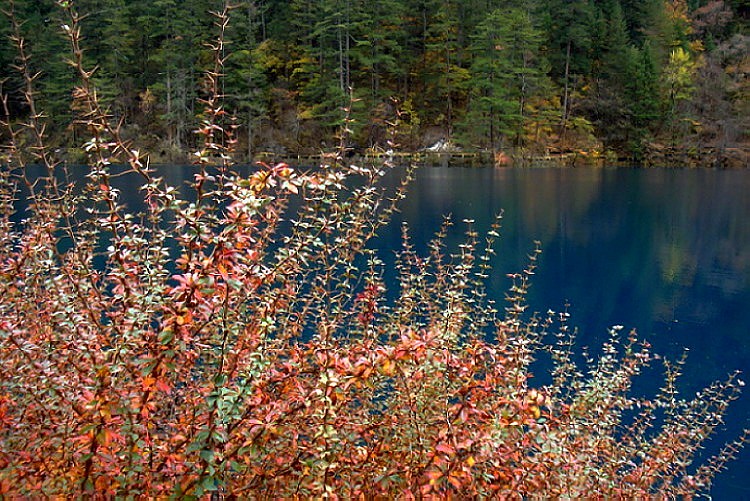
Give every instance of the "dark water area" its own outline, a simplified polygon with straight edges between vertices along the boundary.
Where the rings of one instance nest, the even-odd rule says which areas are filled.
[[[750,171],[608,168],[468,169],[435,167],[420,169],[397,219],[409,222],[416,245],[423,248],[448,213],[456,223],[452,237],[454,247],[461,239],[462,219],[473,219],[479,232],[487,230],[496,212],[505,211],[489,293],[500,299],[510,284],[505,274],[522,270],[537,239],[543,250],[529,296],[530,306],[534,311],[561,310],[568,304],[573,326],[578,327],[578,346],[588,346],[594,354],[607,338],[607,328],[618,324],[635,330],[652,344],[654,352],[675,359],[688,349],[687,363],[680,385],[681,395],[689,399],[696,391],[736,370],[750,370]],[[715,479],[713,499],[750,499],[750,449],[746,451]],[[707,449],[709,454],[750,426],[750,391],[746,391],[730,408],[727,424]],[[661,382],[659,368],[638,380],[634,391],[654,393]],[[400,237],[397,223],[382,234],[384,243],[397,247]]]
[[[448,237],[449,248],[455,248],[463,239],[462,219],[473,219],[479,233],[488,230],[495,214],[505,211],[488,292],[500,302],[510,284],[506,274],[522,270],[537,239],[543,247],[529,297],[532,311],[562,310],[567,303],[572,325],[578,328],[577,347],[588,346],[593,355],[607,338],[607,329],[615,324],[637,329],[640,337],[648,340],[656,353],[676,360],[686,347],[690,352],[680,384],[681,396],[689,398],[700,389],[736,370],[750,371],[750,171],[612,168],[544,168],[516,169],[424,167],[419,169],[396,219],[380,233],[374,244],[390,257],[401,244],[401,221],[408,222],[416,249],[425,254],[427,244],[448,213],[456,223]],[[750,499],[750,450],[746,450],[717,477],[712,492],[714,499]],[[737,437],[743,428],[750,428],[750,384],[741,398],[730,407],[727,424],[705,450],[713,454],[725,442]],[[123,176],[115,181],[121,190],[121,201],[134,211],[144,208],[137,188],[142,182],[136,177]],[[180,186],[192,178],[195,167],[165,166],[159,172],[171,186]],[[648,397],[662,384],[658,367],[637,380],[634,390]],[[395,187],[404,171],[398,169],[385,178],[386,185]]]

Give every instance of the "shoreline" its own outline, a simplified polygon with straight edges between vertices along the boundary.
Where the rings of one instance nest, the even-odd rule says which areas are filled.
[[[483,151],[428,151],[392,152],[367,150],[363,153],[348,151],[345,160],[349,162],[389,162],[398,166],[419,165],[466,168],[522,168],[546,166],[553,167],[614,166],[666,167],[737,169],[750,168],[750,147],[723,148],[663,147],[652,147],[641,159],[617,155],[615,151],[587,150],[580,149],[561,152],[548,152],[544,154],[514,153]],[[267,151],[259,151],[249,160],[245,157],[234,160],[239,164],[271,163],[284,162],[294,166],[315,166],[332,162],[335,158],[336,153],[322,152],[311,154],[283,154]],[[178,155],[150,155],[150,165],[191,164],[191,154]],[[71,164],[87,164],[84,153],[72,147],[62,157]]]
[[[613,165],[617,166],[670,167],[738,169],[750,168],[750,150],[743,148],[728,148],[722,151],[710,147],[702,150],[671,148],[651,151],[643,160],[617,156],[613,151],[606,154],[581,150],[561,153],[549,153],[545,155],[503,155],[502,162],[497,162],[497,156],[488,151],[457,151],[435,152],[425,151],[392,153],[380,152],[373,152],[352,155],[346,159],[352,161],[371,161],[382,162],[389,161],[396,165],[407,165],[411,164],[450,167],[474,168],[483,167],[510,168],[523,168],[540,166],[561,167],[573,167]],[[331,158],[330,154],[324,153],[312,155],[276,155],[270,152],[262,152],[254,156],[253,162],[262,161],[266,162],[281,161],[294,165],[315,165],[320,164]]]

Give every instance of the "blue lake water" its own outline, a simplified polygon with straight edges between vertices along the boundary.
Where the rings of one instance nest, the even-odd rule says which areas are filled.
[[[495,213],[505,210],[491,290],[499,300],[509,285],[506,273],[521,271],[536,239],[541,242],[543,251],[530,293],[530,306],[535,311],[560,310],[567,304],[578,333],[579,346],[589,346],[594,353],[607,336],[607,328],[616,324],[635,329],[661,354],[676,359],[685,347],[690,349],[681,388],[685,397],[735,370],[750,371],[750,171],[600,168],[467,169],[434,167],[420,169],[397,219],[409,222],[416,244],[423,247],[441,223],[444,214],[452,214],[455,225],[454,245],[461,239],[462,219],[475,219],[477,229],[486,231]],[[746,450],[714,482],[714,499],[750,499],[750,450]],[[708,450],[712,451],[750,426],[750,389],[730,409],[728,423]],[[397,246],[400,238],[398,223],[381,234],[387,246]],[[659,384],[651,374],[651,380],[640,381],[636,388],[647,393]]]
[[[472,169],[437,167],[419,168],[408,195],[392,224],[381,231],[376,243],[387,256],[401,245],[400,221],[408,221],[415,247],[423,250],[448,213],[456,223],[447,240],[455,247],[462,239],[462,219],[474,219],[477,230],[486,232],[496,212],[505,211],[494,269],[488,292],[501,301],[510,282],[505,274],[522,270],[536,239],[543,249],[529,298],[534,311],[562,310],[567,303],[578,333],[578,346],[588,346],[594,354],[607,336],[607,328],[617,324],[636,329],[662,355],[677,359],[685,347],[690,350],[681,388],[685,397],[735,370],[750,371],[750,171],[661,169],[591,168]],[[746,450],[716,480],[713,491],[714,499],[750,499],[750,450]],[[706,450],[711,452],[750,426],[750,384],[744,395],[731,406],[726,425]],[[169,184],[179,186],[192,177],[193,167],[171,166],[160,169]],[[122,201],[135,211],[142,207],[133,179],[122,178]],[[636,384],[637,391],[653,392],[660,382],[651,373]],[[404,171],[398,169],[386,177],[386,183],[395,186]]]

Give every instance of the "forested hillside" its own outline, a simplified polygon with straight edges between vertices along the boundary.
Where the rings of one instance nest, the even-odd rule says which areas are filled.
[[[332,146],[332,134],[350,105],[355,124],[352,145],[359,148],[386,146],[389,124],[395,125],[396,140],[405,150],[418,149],[443,139],[466,149],[488,149],[538,154],[575,149],[612,152],[633,157],[668,148],[740,151],[748,138],[750,47],[747,0],[259,0],[237,2],[228,33],[226,72],[222,80],[228,111],[237,116],[238,153],[244,158],[265,150],[280,154],[313,153]],[[202,108],[194,103],[201,94],[201,72],[212,60],[207,44],[216,29],[207,11],[220,9],[218,0],[77,0],[77,10],[88,15],[83,24],[87,63],[98,68],[95,81],[114,118],[124,122],[126,135],[166,159],[178,159],[193,143]],[[58,6],[52,0],[2,0],[3,8],[14,11],[28,44],[55,140],[63,147],[84,139],[85,128],[75,124],[71,100],[74,73],[65,61],[70,55]],[[22,80],[11,68],[16,57],[10,22],[3,22],[0,66],[13,120],[22,120],[29,112],[22,103]]]

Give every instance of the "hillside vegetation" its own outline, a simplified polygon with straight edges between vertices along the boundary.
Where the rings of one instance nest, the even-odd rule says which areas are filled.
[[[410,151],[444,140],[467,149],[511,150],[542,154],[575,150],[612,151],[636,158],[673,149],[742,152],[748,129],[748,7],[743,0],[380,0],[259,0],[237,2],[227,36],[225,75],[220,83],[227,99],[227,111],[236,114],[240,155],[247,158],[263,151],[282,155],[319,152],[344,117],[343,109],[354,99],[353,114],[357,124],[352,145],[360,149],[385,145],[388,125],[395,124],[399,146]],[[101,96],[115,118],[130,124],[123,132],[162,159],[177,159],[196,144],[202,110],[192,104],[203,94],[199,76],[212,62],[208,46],[213,23],[206,13],[222,8],[216,0],[80,0],[75,6],[88,17],[82,22],[86,65],[99,68],[94,76]],[[52,0],[18,0],[7,3],[25,23],[21,28],[32,57],[32,69],[42,72],[38,80],[58,144],[73,145],[83,132],[71,120],[75,111],[69,105],[74,80],[60,11]],[[10,69],[18,54],[7,36],[3,36],[0,56],[12,117],[21,121],[30,114],[22,99],[22,78]],[[3,35],[11,34],[10,22],[2,24]]]

